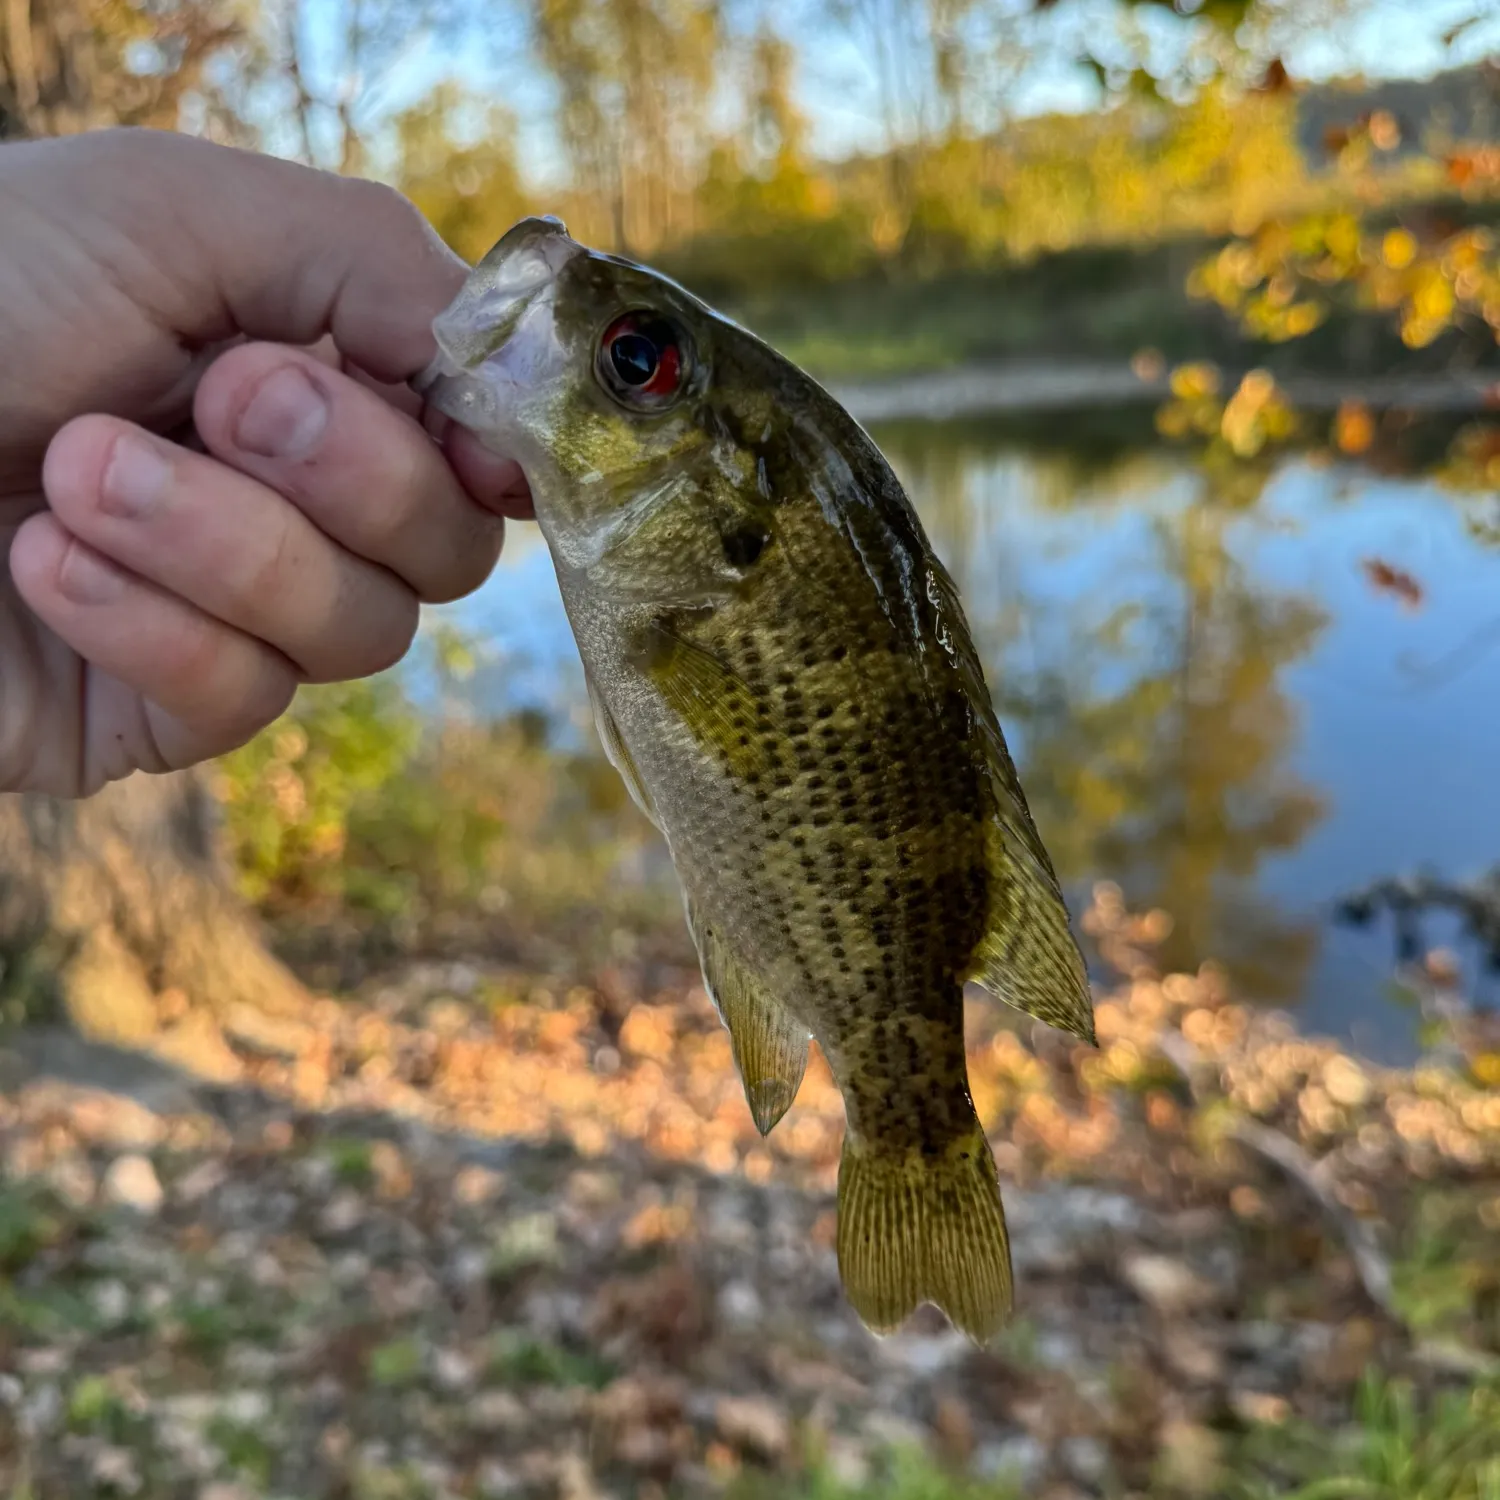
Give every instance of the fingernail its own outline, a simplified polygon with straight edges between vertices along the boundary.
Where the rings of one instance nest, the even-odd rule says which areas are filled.
[[[170,466],[157,447],[146,439],[127,433],[117,438],[101,483],[100,508],[107,513],[127,519],[139,519],[148,514],[165,493],[171,478]]]
[[[242,450],[267,457],[298,460],[308,458],[318,446],[328,423],[328,402],[322,391],[299,369],[287,365],[272,373],[263,380],[236,422],[235,441]]]
[[[125,576],[105,559],[75,540],[70,542],[59,569],[58,582],[61,592],[73,602],[86,605],[101,605],[116,601],[124,591],[126,584]]]

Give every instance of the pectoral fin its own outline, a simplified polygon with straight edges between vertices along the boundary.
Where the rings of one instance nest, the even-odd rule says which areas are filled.
[[[810,1035],[806,1027],[798,1024],[732,954],[688,902],[688,919],[699,953],[706,986],[730,1032],[734,1055],[752,1116],[761,1135],[767,1135],[794,1101],[807,1065]]]
[[[644,638],[640,650],[640,667],[699,744],[717,754],[732,773],[741,775],[765,769],[766,752],[755,727],[758,714],[756,698],[749,685],[715,655],[678,634],[665,623],[657,623]]]

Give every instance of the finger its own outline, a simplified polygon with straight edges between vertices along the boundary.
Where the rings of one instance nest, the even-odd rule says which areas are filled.
[[[520,520],[534,519],[533,502],[525,476],[519,464],[514,460],[497,454],[483,445],[473,433],[459,425],[450,423],[441,438],[448,460],[467,492],[487,507],[507,517]]]
[[[148,701],[141,728],[148,741],[139,763],[166,769],[192,764],[240,745],[285,710],[296,688],[296,674],[290,663],[273,650],[123,570],[68,533],[55,516],[42,512],[21,525],[11,547],[11,571],[16,588],[35,615],[94,668],[124,683]],[[84,782],[92,785],[98,774],[86,768]]]
[[[484,446],[477,436],[425,404],[408,382],[381,382],[346,359],[342,359],[329,338],[311,347],[309,351],[321,361],[339,368],[353,380],[378,394],[385,402],[422,423],[427,431],[440,443],[466,491],[483,506],[511,519],[531,519],[535,517],[528,485],[519,463]]]
[[[252,344],[230,352],[206,374],[195,403],[196,426],[211,453],[291,499],[319,529],[358,555],[391,569],[428,602],[446,602],[478,588],[493,568],[503,540],[503,518],[471,500],[444,455],[415,422],[389,407],[373,392],[302,353],[274,345]]]
[[[391,666],[406,653],[419,623],[416,595],[391,572],[347,551],[319,530],[296,506],[261,483],[206,456],[182,450],[114,417],[79,418],[60,432],[47,453],[42,479],[49,503],[67,532],[124,568],[241,632],[275,647],[310,682],[366,676]]]
[[[407,381],[437,354],[430,323],[456,294],[467,270],[407,199],[388,187],[169,132],[111,129],[93,134],[85,145],[40,141],[13,148],[18,169],[35,170],[37,181],[65,180],[73,186],[68,203],[87,202],[93,218],[110,224],[118,237],[103,253],[127,252],[109,266],[112,274],[129,278],[131,294],[182,337],[205,343],[241,332],[251,337],[307,346],[329,333],[344,354],[381,381]],[[154,265],[139,247],[170,246],[170,264]],[[38,194],[36,207],[46,212],[46,196]]]

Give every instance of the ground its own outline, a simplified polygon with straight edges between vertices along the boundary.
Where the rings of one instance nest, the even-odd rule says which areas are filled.
[[[832,1246],[841,1103],[820,1063],[767,1143],[754,1133],[718,1022],[691,973],[612,970],[564,992],[540,978],[462,963],[411,967],[298,1018],[163,1016],[154,1059],[47,1032],[12,1037],[0,1114],[0,1495],[303,1497],[854,1495],[1037,1497],[1279,1495],[1344,1470],[1365,1485],[1315,1493],[1477,1500],[1500,1475],[1493,1368],[1500,1332],[1494,1253],[1500,1234],[1500,1102],[1492,1054],[1467,1042],[1414,1071],[1375,1069],[1232,1002],[1216,972],[1161,977],[1149,959],[1164,918],[1130,918],[1106,889],[1087,919],[1120,978],[1100,991],[1097,1053],[975,1000],[970,1030],[972,1084],[1002,1171],[1017,1272],[1017,1316],[992,1349],[977,1350],[928,1308],[896,1337],[872,1338],[842,1301]],[[1454,1441],[1435,1417],[1408,1434],[1405,1476],[1383,1489],[1371,1424],[1400,1431],[1406,1382],[1422,1412],[1447,1387]]]

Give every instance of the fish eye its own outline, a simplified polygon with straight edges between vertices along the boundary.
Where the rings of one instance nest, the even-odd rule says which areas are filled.
[[[683,388],[690,366],[690,344],[685,334],[671,320],[651,312],[629,312],[610,323],[599,344],[597,367],[603,386],[620,404],[639,409],[659,409],[670,404]]]

